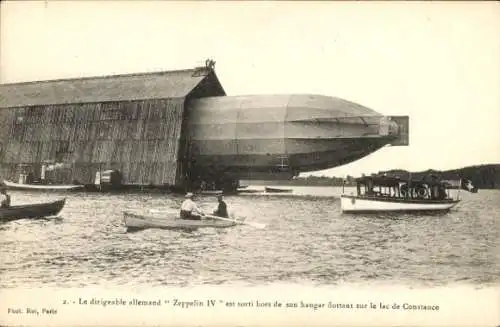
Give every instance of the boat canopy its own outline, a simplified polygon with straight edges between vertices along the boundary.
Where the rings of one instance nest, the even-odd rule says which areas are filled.
[[[378,176],[365,176],[355,179],[358,184],[378,186],[387,187],[398,187],[402,183],[409,183],[415,186],[421,185],[436,186],[443,186],[447,187],[452,185],[448,183],[443,181],[438,180],[435,176],[430,179],[407,179],[395,177],[376,175]]]
[[[449,197],[447,193],[449,183],[443,182],[432,176],[427,176],[427,178],[402,178],[390,176],[378,175],[373,175],[371,176],[365,176],[356,179],[357,195],[363,197],[375,197],[407,199],[420,199],[443,200]]]

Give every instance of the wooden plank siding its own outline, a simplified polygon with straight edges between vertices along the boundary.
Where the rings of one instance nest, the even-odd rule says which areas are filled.
[[[90,184],[94,182],[95,174],[99,170],[116,169],[123,173],[124,183],[131,184],[176,185],[181,180],[178,155],[184,116],[184,98],[156,99],[98,103],[64,104],[0,109],[0,167],[0,177],[18,180],[18,164],[29,164],[37,177],[42,163],[49,161],[67,163],[72,167],[57,173],[55,178],[60,182],[68,183],[77,180],[81,183]]]

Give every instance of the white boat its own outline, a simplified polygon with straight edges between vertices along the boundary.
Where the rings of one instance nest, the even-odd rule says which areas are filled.
[[[216,195],[223,194],[223,190],[201,190],[203,191],[199,191],[198,194],[203,195]]]
[[[460,200],[451,200],[453,199],[445,200],[428,201],[412,200],[401,200],[388,198],[368,197],[362,197],[350,195],[341,195],[341,203],[342,211],[348,213],[388,212],[392,212],[427,211],[445,211],[450,209],[460,202]]]
[[[341,194],[341,208],[343,212],[348,213],[392,212],[433,212],[448,211],[460,202],[459,198],[455,199],[450,197],[447,184],[436,180],[430,181],[403,180],[398,178],[381,176],[372,176],[368,177],[363,177],[356,180],[357,194]]]
[[[7,188],[15,190],[28,190],[51,191],[67,191],[76,190],[84,188],[84,185],[62,185],[40,184],[22,184],[9,181],[3,179],[3,183]]]
[[[201,220],[192,220],[180,219],[177,214],[166,214],[161,217],[148,215],[136,214],[129,212],[123,212],[123,221],[128,230],[137,230],[153,228],[157,229],[178,230],[189,230],[201,228],[224,228],[236,226],[238,222],[228,219],[226,220],[210,219],[205,218]]]

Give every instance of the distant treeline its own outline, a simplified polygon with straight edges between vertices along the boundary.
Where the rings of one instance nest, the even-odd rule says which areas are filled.
[[[493,164],[489,165],[485,165],[471,166],[458,169],[443,171],[433,170],[429,170],[421,172],[411,172],[413,178],[419,179],[426,175],[433,174],[445,180],[457,180],[463,178],[470,179],[475,186],[480,189],[489,189],[500,188],[500,164]],[[266,182],[265,181],[255,182],[252,181],[251,184],[274,185],[307,186],[342,186],[345,179],[338,177],[314,176],[300,177],[290,180]],[[391,170],[383,172],[379,172],[379,174],[386,173],[389,175],[409,175],[409,171],[399,170]],[[356,177],[346,176],[346,185],[354,185]]]
[[[454,179],[465,178],[471,180],[474,185],[475,186],[480,189],[493,189],[500,188],[500,164],[490,164],[488,165],[483,165],[471,166],[458,169],[444,171],[430,170],[422,172],[418,172],[412,173],[412,175],[419,176],[428,174],[432,174],[436,175],[445,180],[450,179]]]
[[[291,180],[283,180],[261,181],[250,180],[244,184],[261,185],[266,185],[301,186],[342,186],[344,179],[336,177],[316,176],[309,176],[305,177],[297,177]],[[350,184],[354,185],[354,177],[348,176],[346,185]]]
[[[308,176],[306,177],[298,177],[294,179],[287,181],[279,181],[279,185],[302,186],[342,186],[344,179],[336,177],[316,176]],[[350,177],[346,180],[350,183],[354,184],[354,178]],[[280,183],[283,182],[283,184]],[[272,183],[275,184],[277,183]]]

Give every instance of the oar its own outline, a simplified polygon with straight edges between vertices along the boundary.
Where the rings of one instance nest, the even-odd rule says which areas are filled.
[[[158,209],[150,209],[149,212],[154,213],[173,213],[176,211],[173,209],[170,211]]]
[[[213,218],[211,219],[216,219],[233,222],[239,224],[249,225],[250,226],[261,229],[266,227],[266,225],[264,224],[259,223],[242,221],[226,218],[217,216],[209,215],[204,215],[204,217]]]

